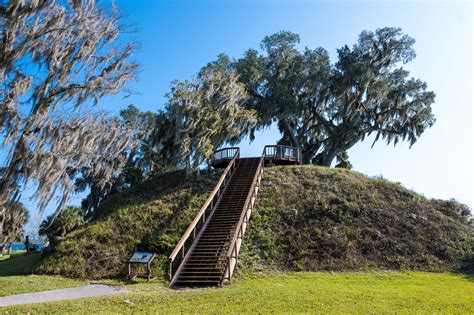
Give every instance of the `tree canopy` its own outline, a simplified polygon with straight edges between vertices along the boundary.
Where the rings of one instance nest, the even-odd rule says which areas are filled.
[[[36,197],[42,210],[57,193],[60,197],[58,211],[64,206],[74,189],[74,178],[80,173],[99,179],[99,184],[104,187],[116,173],[120,171],[127,159],[122,153],[139,145],[143,132],[135,124],[126,124],[94,109],[98,102],[103,96],[124,90],[126,82],[134,79],[137,65],[129,60],[135,44],[117,40],[122,32],[116,12],[97,7],[94,1],[27,1],[13,0],[0,3],[0,133],[2,137],[2,148],[9,152],[1,157],[0,192],[0,208],[15,199],[29,180],[37,185]]]
[[[230,59],[222,55],[217,60],[208,64],[190,81],[181,82],[177,81],[173,82],[171,90],[168,94],[168,103],[163,111],[159,113],[157,123],[156,138],[163,154],[168,160],[184,166],[188,174],[197,171],[203,162],[210,158],[216,148],[226,143],[239,142],[244,132],[255,125],[256,121],[254,110],[243,108],[247,97],[244,87],[239,81],[236,71],[231,68]]]
[[[235,61],[234,66],[250,97],[245,104],[247,108],[256,110],[258,117],[257,129],[262,129],[276,122],[282,135],[279,143],[300,147],[304,156],[304,162],[330,166],[334,159],[370,135],[375,134],[374,143],[381,139],[394,144],[407,140],[412,146],[425,130],[433,125],[435,120],[430,107],[436,95],[427,89],[426,83],[418,79],[410,78],[409,72],[401,66],[416,57],[413,47],[414,40],[397,28],[386,27],[374,31],[363,31],[355,45],[351,48],[346,45],[337,50],[338,58],[336,64],[331,64],[328,52],[322,48],[298,50],[300,38],[297,34],[284,31],[265,37],[261,44],[261,52],[250,48],[242,58]]]

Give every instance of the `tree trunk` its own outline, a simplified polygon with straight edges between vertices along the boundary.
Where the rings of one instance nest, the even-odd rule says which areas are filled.
[[[332,162],[337,156],[339,154],[350,149],[352,147],[361,139],[357,138],[350,141],[340,142],[336,142],[331,144],[324,148],[321,164],[321,165],[325,166],[330,167]]]
[[[302,143],[301,145],[301,149],[303,157],[302,161],[304,165],[305,164],[309,164],[314,163],[313,161],[317,153],[320,149],[321,145],[318,143],[310,144],[306,143]]]
[[[310,164],[312,159],[312,155],[308,154],[306,153],[308,152],[303,151],[302,153],[303,157],[302,162],[304,164]]]
[[[329,167],[331,166],[332,162],[337,155],[343,151],[342,149],[333,149],[331,150],[323,156],[322,164],[320,165],[324,166]]]
[[[8,237],[5,237],[1,243],[0,241],[0,249],[3,254],[4,249],[6,244],[8,243],[9,239]]]
[[[186,159],[185,166],[185,171],[186,177],[189,177],[191,174],[191,158],[189,155]]]
[[[294,134],[293,129],[289,124],[286,118],[281,118],[280,121],[280,125],[288,136],[292,146],[294,147],[298,147],[299,149],[299,143],[297,139]]]

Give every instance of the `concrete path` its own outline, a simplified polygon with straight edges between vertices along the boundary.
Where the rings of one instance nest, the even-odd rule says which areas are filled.
[[[69,299],[82,298],[89,297],[112,294],[121,293],[126,291],[125,289],[101,284],[90,284],[90,285],[68,288],[37,292],[25,293],[10,296],[0,297],[0,307],[32,303],[48,302]]]

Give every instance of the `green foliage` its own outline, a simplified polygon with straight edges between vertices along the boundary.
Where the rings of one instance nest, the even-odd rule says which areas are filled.
[[[374,143],[380,139],[395,145],[400,141],[407,140],[412,146],[423,132],[436,122],[430,108],[436,94],[427,90],[426,83],[414,78],[409,78],[409,72],[400,66],[414,59],[415,53],[413,49],[414,39],[402,33],[401,29],[386,27],[373,32],[363,31],[360,35],[358,41],[352,48],[345,46],[338,50],[338,61],[331,65],[328,52],[322,48],[298,50],[297,45],[301,38],[296,34],[284,31],[265,37],[261,45],[262,53],[250,48],[234,65],[249,95],[246,106],[257,111],[259,121],[256,129],[264,128],[277,121],[282,135],[279,143],[300,147],[304,156],[304,162],[330,166],[334,158],[372,134],[376,134]]]
[[[53,248],[69,233],[76,228],[84,224],[83,214],[84,214],[82,209],[77,207],[69,206],[64,209],[59,213],[50,215],[42,222],[40,226],[39,233],[41,235],[47,236],[50,243],[51,248]]]
[[[352,169],[352,165],[349,160],[349,157],[346,150],[338,155],[337,156],[337,163],[334,167],[339,168]]]
[[[215,149],[226,143],[239,142],[245,130],[255,125],[256,121],[254,111],[243,108],[243,104],[247,96],[243,85],[239,83],[237,74],[231,67],[229,59],[221,55],[218,60],[210,63],[206,66],[190,81],[181,82],[177,81],[173,82],[165,110],[159,113],[155,138],[159,140],[158,146],[165,158],[177,164],[185,166],[187,174],[197,171],[204,161],[209,160]]]
[[[132,186],[143,180],[143,179],[156,174],[163,166],[154,149],[153,148],[153,144],[155,140],[151,132],[141,143],[140,147],[128,154],[129,157],[123,173],[122,186],[128,185],[127,187]],[[146,129],[152,130],[155,125],[158,115],[149,111],[145,112],[141,112],[135,105],[130,105],[125,109],[120,111],[120,116],[124,122],[132,124],[140,124]]]

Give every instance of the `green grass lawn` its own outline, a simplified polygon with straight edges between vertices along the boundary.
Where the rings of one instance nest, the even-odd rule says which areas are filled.
[[[398,273],[380,272],[366,273],[296,273],[274,274],[250,274],[240,276],[238,280],[222,288],[195,290],[170,290],[165,284],[158,282],[141,282],[125,285],[129,292],[117,295],[42,304],[33,304],[0,309],[0,312],[16,313],[88,313],[107,312],[200,313],[258,312],[265,313],[300,313],[304,312],[349,313],[474,313],[474,277],[460,274],[409,272]]]
[[[39,260],[41,253],[35,253],[27,254],[25,253],[18,253],[10,256],[4,255],[0,261],[0,296],[29,292],[39,291],[60,288],[71,287],[86,284],[88,282],[55,276],[36,275],[32,274],[32,270]]]

